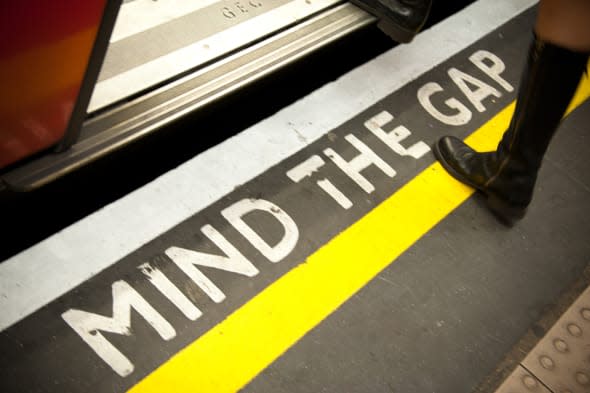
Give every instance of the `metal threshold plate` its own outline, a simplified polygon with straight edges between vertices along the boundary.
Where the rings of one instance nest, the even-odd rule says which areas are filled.
[[[201,67],[306,19],[341,2],[341,0],[233,0],[214,1],[208,0],[193,1],[178,0],[133,0],[122,4],[103,65],[87,111],[92,113],[159,84],[187,71]]]

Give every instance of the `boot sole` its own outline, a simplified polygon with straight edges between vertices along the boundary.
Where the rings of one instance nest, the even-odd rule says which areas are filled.
[[[371,7],[358,0],[350,0],[351,3],[378,18],[377,26],[379,29],[393,40],[400,43],[408,43],[412,41],[416,33],[402,28],[398,25],[387,18],[386,14],[382,11]]]
[[[485,197],[487,207],[498,219],[508,226],[512,226],[519,220],[525,216],[527,209],[526,208],[512,206],[496,195],[489,192],[465,178],[452,167],[444,158],[439,149],[438,143],[435,143],[433,147],[433,152],[438,161],[445,170],[454,178],[462,183],[467,185],[475,189]]]

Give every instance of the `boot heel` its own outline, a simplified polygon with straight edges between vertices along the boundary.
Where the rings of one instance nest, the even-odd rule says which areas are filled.
[[[378,1],[364,0],[350,0],[351,3],[374,16],[378,19],[377,27],[393,40],[399,43],[407,43],[411,42],[416,34],[421,28],[429,14],[432,2],[430,1],[427,6],[426,10],[418,11],[424,13],[423,19],[419,25],[413,26],[409,26],[407,29],[402,26],[405,23],[403,19],[408,17],[406,16],[401,16],[401,20],[397,23],[387,11],[388,5],[386,4],[382,4]],[[400,13],[394,10],[393,13]]]
[[[506,224],[510,226],[514,225],[518,220],[522,219],[525,216],[527,209],[526,205],[525,207],[511,205],[504,200],[494,195],[488,195],[487,200],[487,204],[489,208],[492,212]]]
[[[416,33],[406,30],[396,25],[383,17],[378,21],[377,26],[381,31],[387,35],[393,40],[399,43],[408,43],[412,41]]]

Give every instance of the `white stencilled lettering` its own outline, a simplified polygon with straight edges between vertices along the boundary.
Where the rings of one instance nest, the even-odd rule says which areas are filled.
[[[306,177],[310,177],[322,167],[325,163],[322,158],[317,155],[313,155],[302,163],[287,171],[287,176],[294,182],[298,183]],[[346,197],[329,179],[325,178],[315,182],[318,186],[338,203],[342,208],[347,209],[351,208],[353,204],[348,197]]]
[[[497,89],[470,75],[455,68],[450,68],[447,73],[466,97],[480,113],[486,109],[482,103],[483,100],[490,96],[501,97],[502,95]],[[469,84],[478,87],[474,90],[470,89]]]
[[[508,92],[512,92],[514,89],[512,85],[499,75],[505,70],[505,64],[497,55],[485,50],[479,50],[470,56],[469,60],[482,71],[486,74]],[[487,65],[486,61],[491,62],[491,65]]]
[[[163,272],[147,263],[138,266],[138,268],[158,290],[162,294],[168,299],[190,320],[197,320],[202,314],[202,312],[165,276]]]
[[[214,228],[210,225],[206,225],[201,228],[202,233],[206,235],[212,242],[224,252],[226,256],[215,255],[177,247],[171,247],[165,250],[165,254],[200,288],[216,303],[222,302],[226,297],[224,293],[207,277],[196,266],[210,267],[251,277],[255,276],[259,273],[258,269],[246,258]]]
[[[416,159],[420,158],[430,151],[429,147],[424,141],[419,141],[407,149],[399,143],[412,134],[405,126],[401,125],[394,128],[389,132],[385,131],[382,127],[389,123],[395,118],[390,113],[386,111],[381,112],[364,123],[365,127],[369,130],[392,150],[401,156],[410,156]]]
[[[165,319],[137,292],[126,282],[121,280],[112,283],[113,317],[108,317],[76,309],[70,309],[62,314],[62,317],[71,328],[116,372],[123,377],[133,373],[134,367],[130,360],[103,336],[100,332],[107,332],[127,336],[131,336],[131,308],[137,311],[156,331],[164,340],[170,340],[176,336],[176,332],[172,325]]]
[[[130,375],[134,369],[133,363],[101,334],[101,331],[127,336],[131,336],[131,309],[136,310],[158,333],[165,340],[169,340],[177,336],[174,327],[132,287],[126,282],[121,280],[112,283],[113,317],[107,317],[93,313],[72,308],[61,314],[64,320],[90,347],[96,354],[118,374],[123,377]],[[265,256],[272,262],[278,262],[288,255],[296,245],[299,234],[298,229],[292,218],[276,205],[268,201],[257,199],[244,199],[223,210],[222,215]],[[200,231],[226,255],[211,254],[173,246],[164,251],[165,255],[216,303],[222,302],[227,297],[214,283],[199,270],[197,266],[213,268],[254,278],[260,271],[211,225],[207,224]],[[196,320],[203,314],[179,288],[160,270],[149,263],[143,263],[137,267],[153,286],[190,320]],[[257,210],[269,213],[279,221],[285,230],[283,237],[276,245],[270,246],[242,220],[243,215]]]
[[[237,202],[221,211],[221,215],[236,229],[260,252],[270,261],[274,263],[280,262],[283,259],[293,250],[299,238],[299,231],[297,226],[293,219],[284,211],[276,205],[268,201],[260,199],[251,199],[247,198]],[[245,215],[255,211],[260,211],[268,213],[275,218],[282,225],[284,232],[282,239],[272,247],[242,219]]]
[[[397,174],[395,170],[355,136],[351,134],[347,134],[344,138],[357,149],[361,153],[348,162],[331,148],[324,149],[324,153],[348,176],[367,193],[373,192],[376,188],[360,173],[371,165],[375,165],[389,177],[392,178]]]
[[[455,126],[465,125],[472,119],[472,112],[467,107],[454,97],[452,97],[444,101],[447,107],[454,110],[454,114],[445,114],[435,107],[432,103],[431,98],[435,93],[441,92],[444,90],[437,82],[429,82],[420,88],[417,93],[418,99],[423,108],[432,116],[436,119],[445,124]]]
[[[472,119],[472,111],[456,97],[451,97],[444,101],[445,105],[452,110],[451,114],[442,112],[447,108],[440,110],[433,104],[432,99],[434,94],[445,91],[437,82],[429,82],[418,89],[417,94],[418,99],[423,108],[432,116],[439,121],[445,124],[455,126],[459,126],[467,124]],[[487,83],[452,66],[448,71],[448,75],[454,83],[461,91],[477,111],[483,112],[487,109],[483,104],[484,100],[491,96],[499,98],[503,95],[499,90]],[[515,89],[501,75],[505,68],[504,62],[497,55],[485,50],[478,50],[469,57],[469,60],[481,71],[501,87],[508,92],[512,92]],[[469,85],[477,87],[472,90]]]

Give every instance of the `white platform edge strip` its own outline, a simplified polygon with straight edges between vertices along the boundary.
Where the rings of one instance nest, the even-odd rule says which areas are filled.
[[[536,3],[536,0],[479,0],[458,13],[419,35],[411,44],[399,46],[374,59],[261,122],[197,156],[155,180],[0,264],[0,330],[4,330],[118,261],[125,256],[232,191],[235,187],[252,179],[289,156],[304,148],[337,126],[403,86],[465,48]]]

